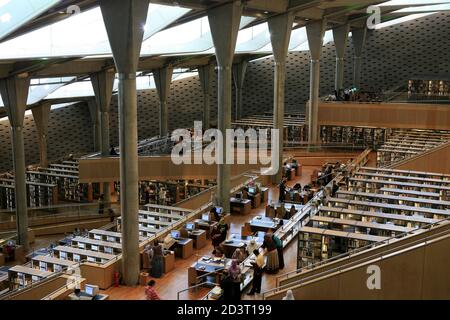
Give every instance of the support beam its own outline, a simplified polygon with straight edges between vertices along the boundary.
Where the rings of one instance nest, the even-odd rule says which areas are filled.
[[[242,62],[234,64],[233,65],[233,77],[235,88],[236,97],[235,106],[236,107],[235,112],[235,120],[237,120],[243,117],[242,102],[242,93],[245,77],[246,70],[248,65],[248,61],[242,61]]]
[[[333,35],[336,53],[336,58],[335,89],[338,94],[344,89],[344,60],[345,50],[347,46],[348,40],[348,36],[350,28],[349,23],[344,25],[340,26],[333,29]]]
[[[320,78],[320,61],[323,43],[323,39],[326,28],[326,20],[322,19],[306,25],[307,35],[311,58],[310,63],[310,96],[307,116],[308,118],[308,134],[309,144],[315,144],[319,143],[319,139],[318,134],[319,130],[318,125],[318,110],[319,100]]]
[[[101,150],[101,144],[102,142],[101,137],[100,114],[100,110],[98,106],[98,105],[94,99],[92,99],[87,101],[92,123],[93,131],[94,151],[96,152],[100,152]]]
[[[360,78],[361,80],[362,55],[366,39],[367,32],[367,28],[365,27],[359,29],[352,29],[352,41],[354,49],[354,66],[353,83],[353,87],[360,88],[361,83]]]
[[[160,136],[164,136],[168,135],[168,103],[167,101],[171,83],[172,82],[173,68],[172,66],[165,66],[167,67],[160,68],[153,71],[154,80],[155,80],[156,87],[160,102],[160,117],[159,122]]]
[[[109,156],[110,144],[109,113],[111,100],[115,74],[114,69],[109,69],[97,73],[91,74],[90,78],[91,80],[95,95],[95,99],[100,112],[101,142],[101,155],[105,157]],[[107,203],[111,202],[111,196],[110,183],[106,181],[103,185],[103,189],[104,201]]]
[[[30,80],[28,74],[21,76],[17,76],[0,80],[0,92],[7,112],[11,127],[12,147],[15,185],[15,204],[18,240],[19,244],[23,246],[26,252],[29,248],[28,237],[28,224],[27,201],[25,160],[23,129],[24,117],[29,89]]]
[[[146,23],[149,0],[100,0],[100,6],[102,13],[119,78],[119,91],[118,95],[119,113],[120,168],[120,195],[122,222],[121,226],[122,238],[122,266],[123,278],[126,285],[133,286],[138,283],[140,267],[138,213],[139,209],[138,186],[137,124],[137,104],[136,73],[144,30],[142,26]]]
[[[211,31],[216,54],[218,74],[217,90],[218,100],[218,129],[224,135],[222,150],[221,150],[217,173],[217,184],[216,203],[223,208],[226,213],[230,213],[230,181],[231,177],[230,170],[230,165],[226,163],[226,147],[228,143],[226,136],[226,129],[231,129],[232,70],[232,65],[236,43],[243,8],[240,1],[234,1],[214,8],[207,11]]]
[[[271,41],[274,57],[274,103],[273,107],[274,119],[274,129],[279,130],[278,150],[271,150],[278,154],[279,162],[279,168],[277,173],[273,178],[273,183],[278,183],[281,181],[283,172],[283,147],[284,137],[283,133],[285,106],[285,90],[286,68],[286,61],[294,17],[291,12],[272,17],[268,20],[268,24],[271,37]]]
[[[203,66],[198,66],[198,72],[202,90],[203,94],[203,126],[204,130],[210,129],[210,100],[212,93],[212,87],[211,82],[214,76],[214,66],[213,62]]]
[[[44,102],[36,107],[32,108],[32,112],[34,120],[38,135],[38,139],[40,156],[40,166],[44,168],[48,167],[47,139],[48,133],[48,126],[51,108],[51,102]]]

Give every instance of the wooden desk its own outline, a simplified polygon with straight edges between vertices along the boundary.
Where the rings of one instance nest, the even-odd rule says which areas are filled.
[[[167,273],[173,270],[175,266],[175,253],[173,252],[166,254],[163,256],[164,266],[164,273]]]
[[[177,240],[177,241],[175,245],[175,255],[183,259],[189,258],[193,253],[193,240],[188,238],[180,238],[175,240]]]
[[[234,234],[230,236],[230,238],[222,242],[221,245],[224,250],[224,253],[227,258],[231,258],[236,249],[248,246],[249,243],[251,239],[254,239],[258,245],[262,245],[263,242],[264,232],[257,232],[258,235],[253,237],[254,236],[242,236]]]
[[[231,197],[230,200],[230,208],[231,212],[237,212],[243,215],[249,214],[251,210],[251,200],[247,199],[238,199],[234,197]]]
[[[207,233],[205,230],[201,230],[199,229],[197,230],[189,231],[189,238],[194,240],[194,246],[196,250],[203,248],[207,243]]]
[[[210,233],[213,227],[219,223],[216,221],[207,221],[200,219],[196,219],[193,221],[196,225],[197,230],[198,229],[205,230],[206,232],[207,239],[210,239]]]
[[[254,194],[250,194],[249,192],[248,197],[251,201],[252,208],[258,208],[260,206],[261,202],[261,195],[260,193]]]
[[[190,268],[188,268],[188,286],[191,286],[197,284],[197,277],[208,273],[212,273],[220,271],[224,269],[226,265],[226,259],[221,259],[210,257],[206,260],[204,259],[207,257],[202,257],[192,264]],[[220,274],[216,274],[216,283],[219,283]]]
[[[53,249],[53,251],[57,253],[57,257],[61,258],[61,253],[64,252],[64,253],[72,255],[72,259],[68,259],[66,260],[76,261],[73,259],[73,255],[78,255],[80,256],[80,260],[83,260],[88,257],[95,259],[98,262],[100,259],[100,262],[104,263],[113,259],[117,257],[115,255],[98,252],[89,250],[80,249],[72,247],[64,246],[58,246]]]

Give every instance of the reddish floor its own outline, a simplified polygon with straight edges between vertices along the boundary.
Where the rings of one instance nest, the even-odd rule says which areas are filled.
[[[187,274],[188,267],[192,265],[198,257],[211,253],[213,249],[211,243],[200,250],[196,251],[194,255],[187,259],[177,259],[175,263],[175,269],[162,277],[156,280],[156,289],[162,299],[169,300],[176,300],[178,292],[188,287]],[[285,268],[276,275],[264,275],[262,285],[262,292],[274,286],[276,276],[296,269],[297,245],[295,238],[285,249],[284,253],[285,259]],[[104,292],[109,295],[112,300],[145,300],[144,287],[142,286],[128,287],[122,286],[117,288],[115,287],[110,288]],[[230,233],[240,233],[241,227],[255,216],[265,214],[265,206],[261,205],[261,207],[252,210],[250,214],[243,216],[232,215],[231,220]],[[288,182],[288,186],[292,186],[296,183],[300,183],[304,185],[310,182],[310,178],[312,171],[318,167],[303,167],[302,176]],[[203,289],[196,292],[191,292],[187,291],[180,294],[180,299],[197,299],[204,296],[207,290]],[[278,188],[275,186],[270,186],[269,195],[269,202],[278,200]],[[260,299],[260,295],[250,296],[243,294],[242,299]]]

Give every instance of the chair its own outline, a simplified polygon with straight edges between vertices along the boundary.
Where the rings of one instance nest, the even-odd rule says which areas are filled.
[[[252,236],[253,234],[253,233],[251,229],[250,223],[246,222],[241,228],[241,236],[245,237],[246,236]]]

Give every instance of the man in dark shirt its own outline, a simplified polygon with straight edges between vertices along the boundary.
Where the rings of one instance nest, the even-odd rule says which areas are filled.
[[[279,202],[284,202],[285,195],[286,189],[286,180],[287,179],[283,178],[279,186]]]

